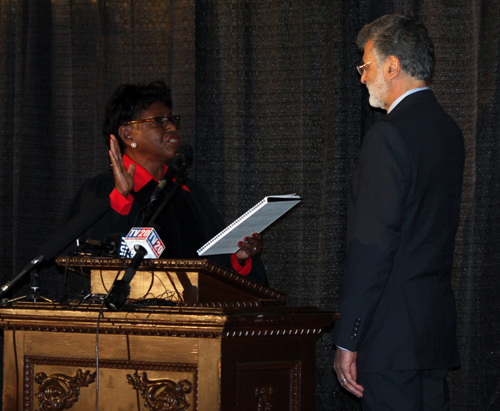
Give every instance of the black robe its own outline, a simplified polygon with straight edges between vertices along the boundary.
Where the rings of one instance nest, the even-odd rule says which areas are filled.
[[[193,180],[187,179],[186,186],[189,190],[180,189],[172,201],[154,223],[165,246],[162,258],[180,258],[187,259],[200,258],[195,251],[199,248],[224,228],[225,224],[202,187]],[[105,241],[108,235],[118,234],[125,236],[131,228],[136,226],[143,206],[149,198],[158,183],[152,180],[137,192],[130,192],[134,199],[129,215],[122,215],[111,209],[84,233],[81,238]],[[114,188],[115,184],[112,171],[106,171],[87,181],[80,189],[71,202],[66,216],[67,220],[96,203],[100,199],[107,199]],[[252,270],[245,278],[264,285],[268,285],[265,269],[259,256],[252,257]],[[206,257],[211,261],[234,271],[230,255],[215,255]],[[162,202],[160,197],[156,203]]]

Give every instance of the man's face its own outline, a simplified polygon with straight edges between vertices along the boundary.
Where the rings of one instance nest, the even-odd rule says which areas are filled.
[[[364,49],[363,62],[364,63],[372,62],[367,65],[361,78],[361,82],[367,86],[370,95],[369,102],[372,107],[385,109],[385,103],[389,90],[389,86],[384,76],[382,68],[378,65],[377,58],[374,51],[374,44],[372,40],[369,40],[366,44]]]

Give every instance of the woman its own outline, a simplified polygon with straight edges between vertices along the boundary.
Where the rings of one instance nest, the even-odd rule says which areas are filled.
[[[105,139],[109,147],[112,170],[103,173],[86,182],[77,194],[70,207],[69,218],[87,207],[91,207],[95,199],[109,197],[112,208],[81,237],[104,241],[106,236],[117,234],[124,237],[137,222],[154,189],[165,173],[169,162],[175,155],[180,143],[178,132],[180,117],[172,115],[171,90],[160,80],[147,85],[137,84],[125,84],[119,87],[107,105],[103,130]],[[198,258],[196,250],[224,228],[224,224],[204,190],[189,178],[154,223],[166,248],[161,258]],[[253,233],[238,243],[240,249],[233,255],[209,256],[210,260],[232,269],[251,280],[267,286],[267,277],[259,255],[264,247],[261,234]]]

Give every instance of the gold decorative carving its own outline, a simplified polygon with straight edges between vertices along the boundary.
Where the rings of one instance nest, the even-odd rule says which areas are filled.
[[[192,392],[193,388],[193,384],[186,379],[182,380],[177,383],[168,379],[164,379],[152,381],[149,380],[146,372],[143,372],[142,377],[136,372],[133,377],[129,373],[127,376],[128,382],[132,385],[134,389],[140,391],[141,395],[146,401],[145,406],[155,411],[179,411],[188,410],[191,404],[186,401],[186,395]]]
[[[55,374],[48,376],[43,372],[36,373],[35,380],[40,385],[38,393],[34,394],[39,399],[40,411],[60,411],[70,409],[78,400],[81,387],[87,387],[96,380],[96,372],[92,373],[88,370],[84,372],[79,368],[73,378],[63,374]]]
[[[258,399],[257,411],[272,411],[273,407],[272,405],[273,401],[273,388],[270,384],[266,386],[261,388],[255,388],[255,395]]]
[[[197,410],[198,369],[196,364],[184,363],[156,362],[135,361],[123,360],[113,360],[103,359],[99,361],[100,369],[125,370],[130,370],[130,372],[137,369],[158,372],[173,372],[188,373],[192,374],[192,384],[193,400],[191,406],[192,410]],[[73,358],[41,357],[37,356],[24,356],[25,365],[24,378],[25,383],[23,393],[25,399],[23,410],[28,411],[34,410],[33,402],[35,397],[34,393],[35,378],[34,371],[35,365],[45,365],[65,367],[71,367],[76,370],[78,368],[90,368],[95,367],[95,359]],[[176,408],[166,408],[165,410],[176,410]],[[184,408],[178,408],[180,411]],[[159,410],[164,411],[160,407]],[[38,411],[46,411],[42,409]]]

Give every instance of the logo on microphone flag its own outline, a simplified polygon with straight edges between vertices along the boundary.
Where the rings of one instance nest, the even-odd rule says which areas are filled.
[[[155,229],[151,227],[143,228],[139,228],[135,227],[130,230],[125,239],[125,243],[126,243],[133,256],[135,255],[135,250],[134,248],[136,244],[143,246],[147,251],[145,258],[152,258],[156,259],[164,252],[165,247],[158,234]]]

